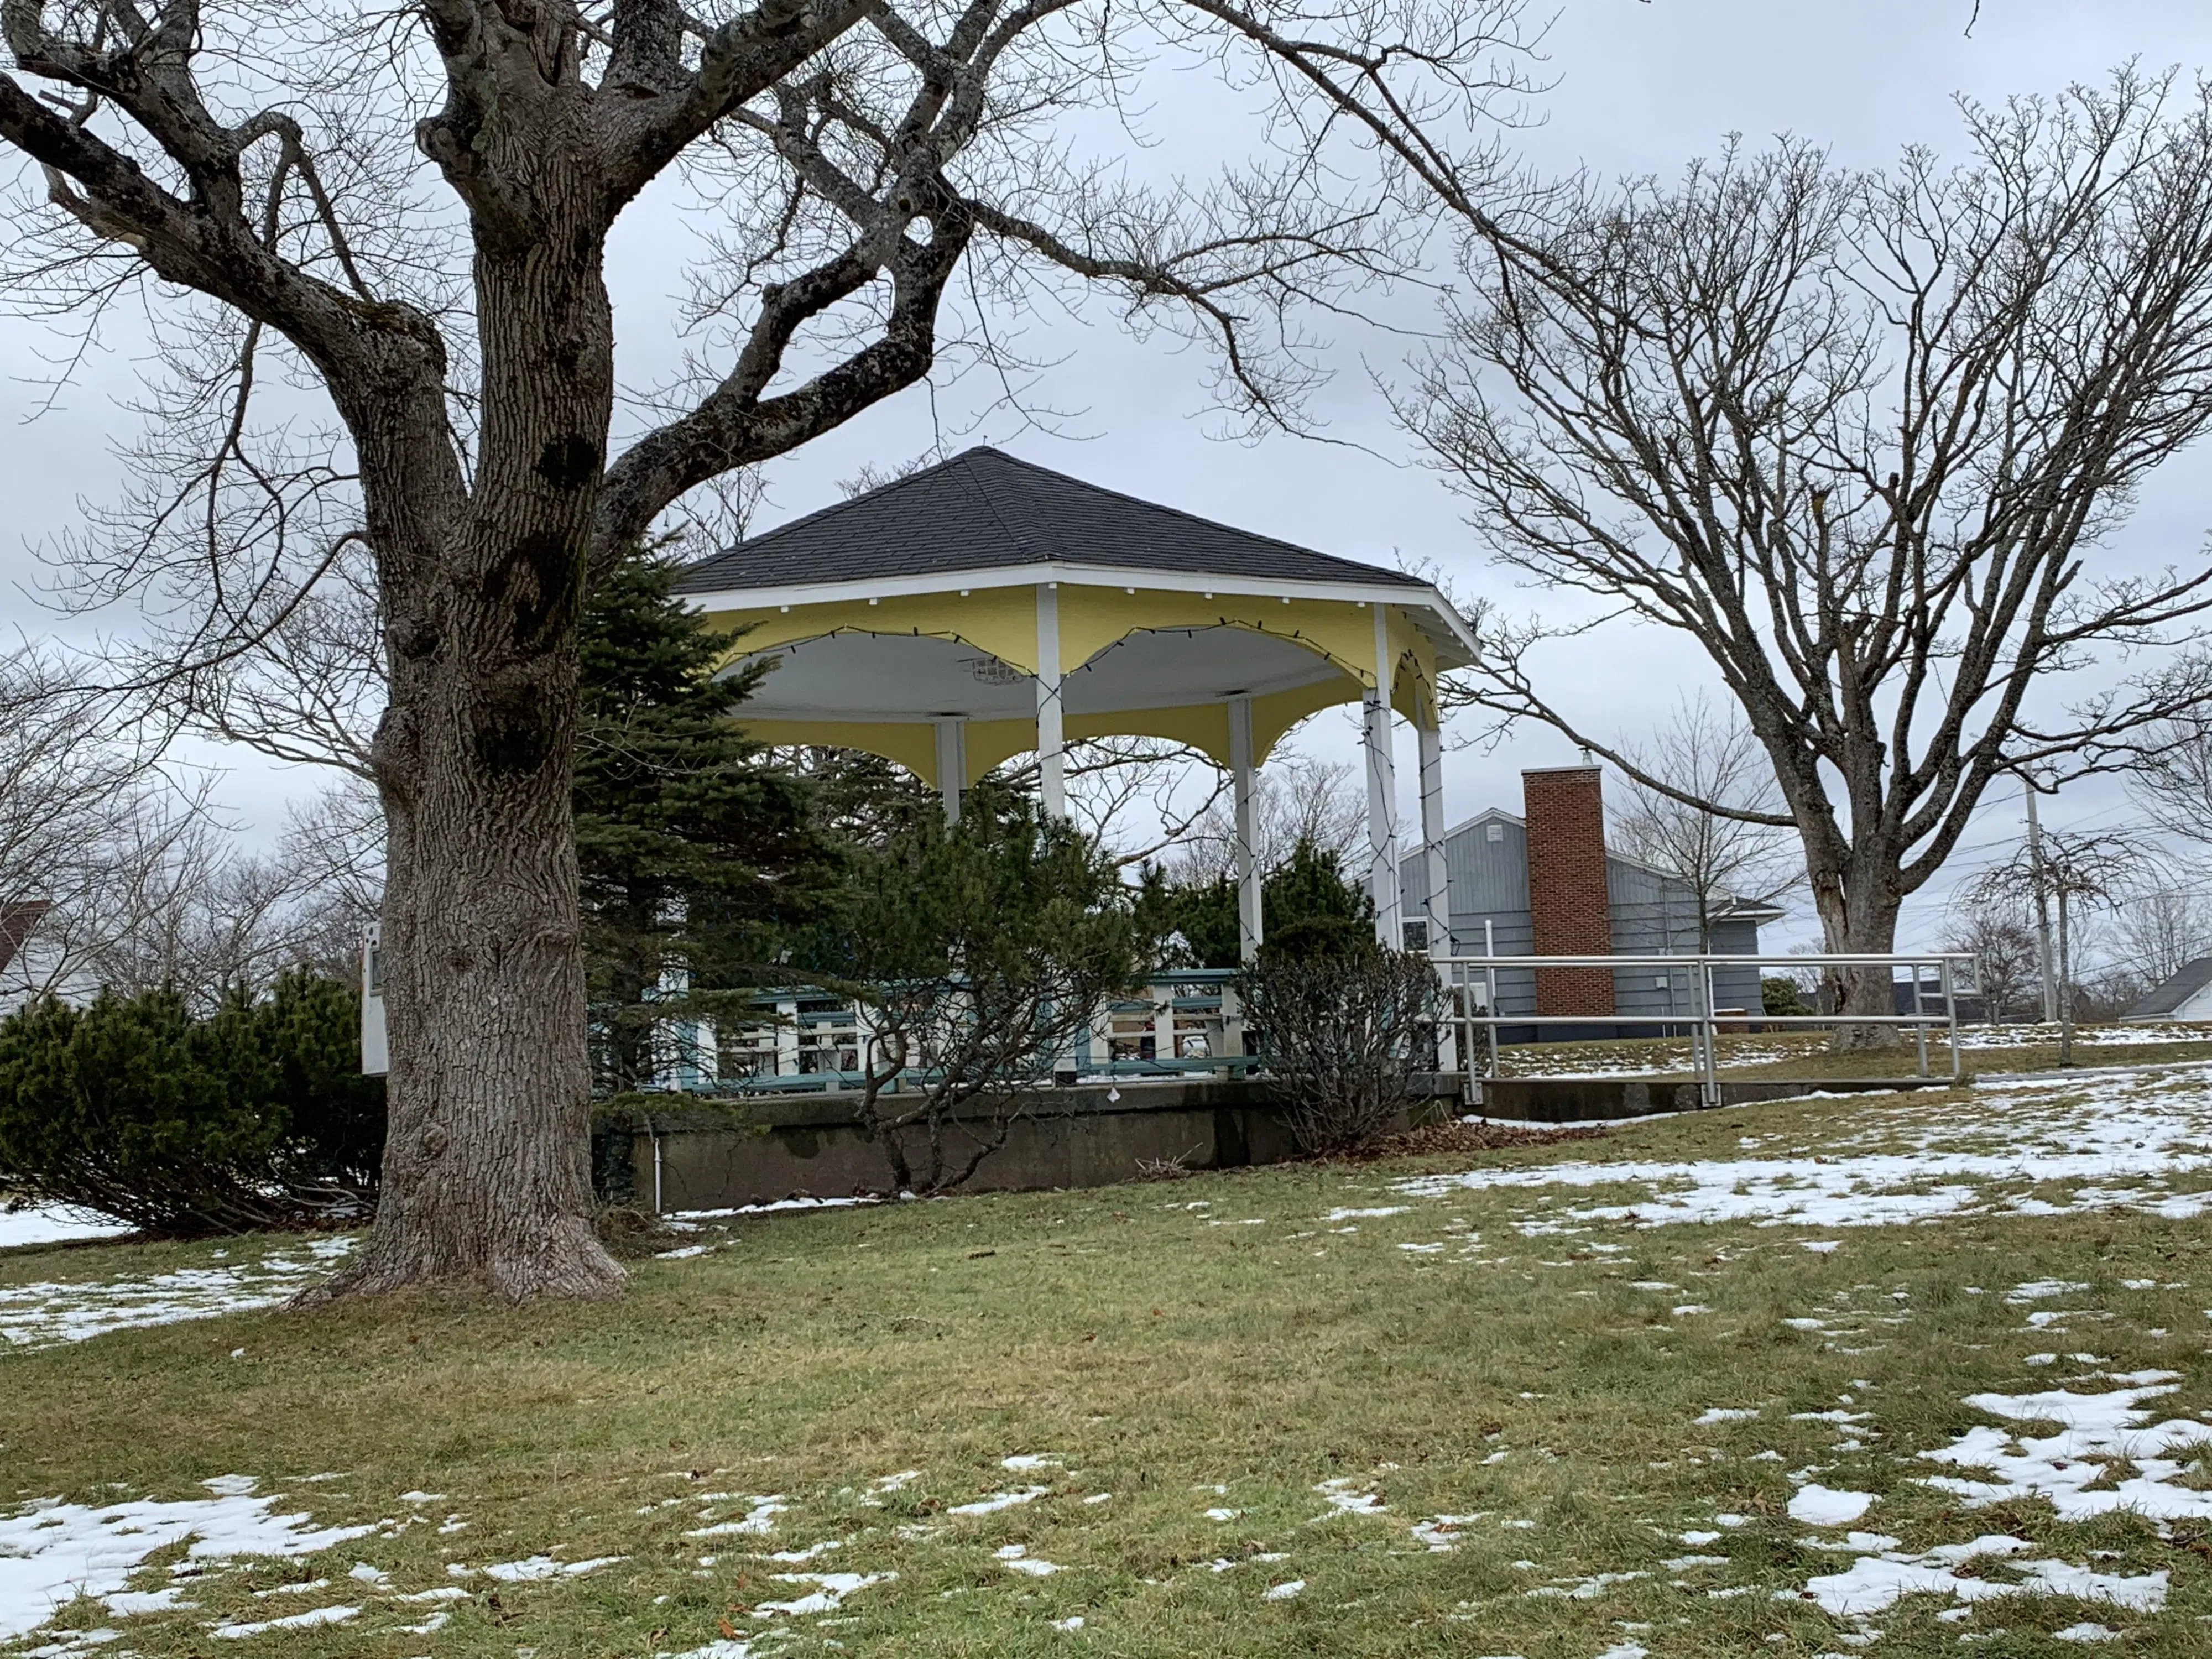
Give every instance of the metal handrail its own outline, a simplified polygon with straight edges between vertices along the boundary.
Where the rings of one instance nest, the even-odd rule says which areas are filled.
[[[1442,1020],[1472,1082],[1476,1081],[1473,1036],[1477,1026],[1486,1031],[1484,1083],[1498,1080],[1499,1026],[1615,1026],[1690,1027],[1692,1067],[1698,1074],[1702,1100],[1710,1107],[1721,1102],[1717,1042],[1720,1017],[1715,1006],[1714,969],[1732,967],[1904,967],[1911,970],[1914,1007],[1911,1013],[1778,1015],[1730,1011],[1729,1018],[1780,1026],[1857,1024],[1909,1026],[1916,1030],[1919,1077],[1929,1077],[1927,1033],[1933,1025],[1945,1028],[1954,1082],[1963,1074],[1958,1043],[1954,966],[1972,960],[1971,953],[1930,951],[1883,953],[1549,956],[1442,956],[1435,961],[1446,992],[1447,1012]],[[1660,1015],[1590,1015],[1501,1014],[1498,1008],[1498,973],[1553,969],[1610,969],[1654,968],[1691,972],[1693,1008]],[[1923,1006],[1922,967],[1936,968],[1942,1012],[1931,1014]],[[1479,983],[1485,993],[1480,1013],[1452,991],[1474,989]]]

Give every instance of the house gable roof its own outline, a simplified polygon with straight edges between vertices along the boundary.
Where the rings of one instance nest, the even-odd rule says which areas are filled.
[[[1419,577],[1322,553],[1105,489],[986,447],[977,447],[848,501],[791,521],[689,567],[676,579],[676,592],[694,595],[1060,563],[1247,579],[1402,586],[1425,596],[1430,586]]]
[[[1717,896],[1713,910],[1714,921],[1748,921],[1761,924],[1781,920],[1789,913],[1772,903],[1723,894]],[[1480,811],[1446,830],[1444,839],[1449,842],[1488,823],[1502,823],[1526,832],[1525,818],[1503,808],[1491,807]],[[1680,877],[1659,866],[1632,858],[1608,846],[1606,852],[1609,862],[1639,871],[1662,880],[1683,885]],[[1408,854],[1401,863],[1408,866],[1419,854]]]
[[[2130,1020],[2154,1018],[2176,1013],[2198,992],[2212,983],[2212,955],[2191,961],[2141,999],[2122,1018]]]

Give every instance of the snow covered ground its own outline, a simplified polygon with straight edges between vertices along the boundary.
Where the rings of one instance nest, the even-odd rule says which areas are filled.
[[[1527,1190],[1537,1200],[1515,1223],[1522,1234],[1571,1233],[1620,1222],[1645,1227],[1729,1221],[1844,1227],[1894,1225],[1982,1211],[2038,1215],[2128,1206],[2182,1220],[2212,1208],[2212,1065],[2154,1073],[2105,1072],[2075,1079],[1996,1082],[1973,1090],[1963,1103],[1899,1113],[1877,1128],[1785,1147],[1758,1135],[1743,1139],[1747,1157],[1690,1161],[1578,1162],[1417,1176],[1393,1183],[1399,1195],[1437,1200],[1474,1191]],[[1577,1202],[1577,1194],[1610,1188],[1629,1189],[1605,1202]]]
[[[0,1206],[0,1249],[120,1236],[132,1230],[126,1224],[100,1215],[62,1206],[24,1206],[18,1207]]]
[[[1488,1607],[1594,1605],[1630,1595],[1784,1601],[1819,1607],[1863,1648],[1907,1596],[1936,1596],[1962,1620],[1993,1602],[2071,1598],[2063,1640],[2094,1643],[2183,1601],[2155,1554],[2127,1559],[2021,1535],[2046,1530],[2018,1516],[2047,1504],[2058,1522],[2095,1522],[2126,1511],[2157,1527],[2212,1525],[2212,1493],[2199,1461],[2212,1454],[2212,1394],[2185,1371],[2080,1353],[2034,1352],[2011,1371],[1940,1388],[1947,1414],[1939,1429],[1911,1428],[1867,1384],[1795,1411],[1722,1380],[1680,1419],[1697,1454],[1783,1473],[1778,1447],[1833,1435],[1834,1455],[1788,1470],[1787,1504],[1755,1517],[1701,1497],[1684,1519],[1649,1521],[1650,1548],[1568,1566],[1581,1540],[1486,1503],[1477,1467],[1551,1454],[1504,1443],[1464,1470],[1464,1489],[1401,1503],[1385,1463],[1364,1474],[1316,1466],[1297,1477],[1297,1508],[1265,1552],[1182,1564],[1261,1602],[1317,1599],[1345,1528],[1397,1553],[1449,1556],[1510,1540],[1519,1582],[1443,1616],[1479,1624]],[[1687,1262],[1617,1275],[1674,1321],[1716,1323],[1735,1316],[1723,1262],[1650,1231],[1710,1224],[1856,1229],[1917,1226],[1967,1215],[2047,1216],[2129,1210],[2182,1220],[2212,1211],[2212,1062],[2165,1069],[1993,1082],[1959,1097],[1843,1097],[1814,1108],[1735,1109],[1722,1118],[1735,1147],[1709,1157],[1513,1162],[1346,1188],[1376,1196],[1261,1217],[1178,1196],[1194,1226],[1307,1227],[1317,1246],[1373,1251],[1389,1272],[1474,1272],[1490,1253],[1453,1210],[1488,1194],[1510,1210],[1479,1224],[1532,1238],[1578,1235],[1577,1256],[1626,1261],[1656,1247],[1686,1251]],[[437,1522],[424,1492],[334,1511],[307,1484],[228,1477],[193,1497],[45,1499],[0,1512],[0,1650],[22,1650],[67,1603],[95,1601],[103,1631],[49,1644],[52,1658],[127,1648],[131,1619],[193,1609],[196,1586],[248,1560],[329,1555],[246,1609],[192,1613],[210,1645],[334,1626],[369,1637],[435,1632],[454,1603],[500,1586],[558,1583],[651,1554],[626,1539],[591,1549],[528,1535],[499,1551],[519,1559],[448,1563],[443,1583],[349,1562],[348,1544]],[[765,1659],[804,1631],[901,1593],[875,1523],[829,1525],[819,1494],[683,1490],[667,1500],[670,1544],[697,1577],[738,1568],[756,1576],[759,1597],[691,1659]],[[1036,1589],[1082,1582],[1084,1526],[1127,1504],[1067,1454],[1018,1450],[898,1525],[902,1538],[973,1540],[979,1582]],[[327,1271],[351,1239],[287,1240],[188,1271],[0,1287],[0,1340],[27,1347],[274,1303]],[[2024,1265],[1986,1283],[1986,1306],[2055,1346],[2097,1273],[2084,1258]],[[1887,1280],[1827,1291],[1781,1322],[1810,1337],[1893,1337],[1911,1315]],[[1257,1535],[1249,1496],[1224,1484],[1191,1489],[1191,1514],[1231,1541]],[[927,1476],[854,1474],[845,1495],[868,1510]],[[1739,1530],[1778,1525],[1803,1553],[1778,1573],[1771,1547],[1728,1549]],[[1048,1543],[1006,1543],[994,1528],[1051,1515],[1077,1517]],[[1756,1255],[1825,1264],[1838,1242],[1782,1235]],[[2127,1322],[2118,1303],[2094,1312],[2100,1345]],[[1909,1504],[1932,1493],[1949,1509],[1937,1527]],[[2124,1293],[2187,1287],[2120,1279]],[[176,1566],[147,1562],[182,1543]],[[456,1514],[436,1531],[469,1535]],[[1053,1628],[1081,1632],[1079,1613]]]
[[[351,1237],[333,1236],[273,1247],[240,1245],[240,1261],[222,1265],[83,1281],[0,1285],[0,1351],[82,1340],[118,1329],[204,1318],[279,1304],[326,1274],[356,1247]]]

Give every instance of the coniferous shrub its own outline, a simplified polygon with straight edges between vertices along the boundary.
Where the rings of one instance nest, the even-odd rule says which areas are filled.
[[[102,997],[82,1009],[44,999],[0,1022],[0,1191],[16,1200],[70,1205],[104,1212],[157,1235],[185,1237],[363,1218],[373,1208],[385,1126],[383,1079],[359,1074],[358,1000],[348,986],[301,971],[286,973],[264,996],[234,991],[209,1018],[197,1018],[174,991]]]

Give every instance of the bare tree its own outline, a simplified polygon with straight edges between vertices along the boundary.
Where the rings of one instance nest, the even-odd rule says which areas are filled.
[[[12,912],[25,905],[67,906],[75,902],[93,866],[88,854],[110,840],[119,820],[128,816],[152,781],[147,753],[137,745],[117,739],[98,703],[66,693],[70,678],[57,661],[33,651],[0,656],[0,912]]]
[[[2057,918],[2057,970],[2061,1037],[2059,1064],[2073,1064],[2075,991],[2075,962],[2078,945],[2074,923],[2092,911],[2116,909],[2125,893],[2156,867],[2150,850],[2139,837],[2126,832],[2045,831],[2039,861],[2024,848],[2008,862],[1985,872],[1969,889],[1970,902],[1982,905],[2009,907],[2016,913],[2041,895],[2054,903]]]
[[[1673,874],[1696,896],[1699,952],[1711,952],[1714,921],[1730,902],[1772,905],[1804,883],[1804,867],[1791,831],[1759,819],[1780,815],[1782,804],[1771,767],[1752,731],[1728,711],[1716,710],[1703,693],[1682,702],[1648,748],[1622,745],[1638,769],[1626,777],[1631,805],[1614,828],[1617,845],[1631,856]],[[1671,789],[1663,791],[1641,781],[1644,775],[1666,780]]]
[[[2014,910],[1986,905],[1970,907],[1951,931],[1943,948],[1972,957],[1969,970],[1981,1000],[1985,1022],[2001,1024],[2008,1015],[2025,1005],[2029,992],[2039,984],[2039,961],[2034,933]]]
[[[169,368],[143,495],[106,544],[83,548],[99,592],[176,596],[175,655],[204,668],[271,638],[351,544],[373,553],[388,704],[367,757],[386,808],[391,1133],[375,1232],[331,1294],[474,1279],[509,1296],[613,1293],[623,1273],[592,1234],[586,1133],[589,1081],[569,794],[580,603],[588,573],[626,556],[696,490],[795,448],[959,357],[992,358],[994,306],[1092,284],[1118,298],[1133,328],[1182,330],[1217,345],[1225,402],[1260,419],[1288,419],[1315,372],[1299,319],[1419,259],[1416,178],[1469,203],[1499,185],[1506,163],[1482,125],[1520,105],[1520,0],[1325,0],[860,3],[855,0],[720,0],[699,13],[669,0],[458,0],[293,9],[187,0],[3,0],[0,22],[17,75],[0,76],[0,138],[31,164],[45,193],[14,216],[12,290],[24,308],[94,317],[129,295],[161,319]],[[693,272],[690,370],[637,400],[650,428],[614,454],[615,324],[602,264],[618,217],[657,181],[717,226]],[[1151,70],[1206,62],[1267,94],[1263,161],[1212,183],[1143,188],[1118,163]],[[271,386],[308,388],[264,409]]]
[[[1262,872],[1280,868],[1301,843],[1344,860],[1367,843],[1366,800],[1349,764],[1280,753],[1258,772],[1258,842],[1254,854]],[[1190,822],[1167,861],[1170,874],[1182,885],[1200,885],[1236,874],[1237,832],[1232,804],[1218,793]]]
[[[2139,882],[2119,896],[2112,923],[2113,945],[2121,964],[2146,989],[2163,982],[2189,963],[2212,952],[2212,908],[2202,895],[2161,881]]]
[[[2212,846],[2212,703],[2202,703],[2182,710],[2145,731],[2130,781],[2131,798],[2157,827],[2169,835],[2203,846]]]
[[[1648,789],[1747,822],[1795,830],[1830,951],[1890,951],[1900,905],[1943,866],[1992,781],[2031,763],[2067,775],[2118,761],[2129,740],[2203,695],[2204,672],[2152,676],[2063,711],[2049,706],[2051,681],[2106,650],[2124,652],[2191,635],[2212,597],[2212,572],[2115,574],[2098,555],[2152,470],[2198,437],[2212,413],[2212,91],[2127,72],[2106,89],[1962,111],[1976,159],[1957,168],[1916,149],[1887,172],[1849,173],[1805,143],[1692,166],[1677,185],[1573,183],[1515,233],[1475,239],[1455,351],[1437,357],[1405,414],[1464,497],[1498,560],[1543,586],[1594,596],[1604,613],[1674,630],[1711,657],[1769,758],[1782,798],[1778,811],[1700,798],[1579,728],[1539,664],[1541,645],[1591,628],[1486,619],[1486,657],[1463,697],[1498,720],[1538,720],[1604,755]],[[1887,1009],[1888,975],[1853,974],[1846,1012]],[[1839,1042],[1894,1042],[1894,1033],[1859,1024]]]

